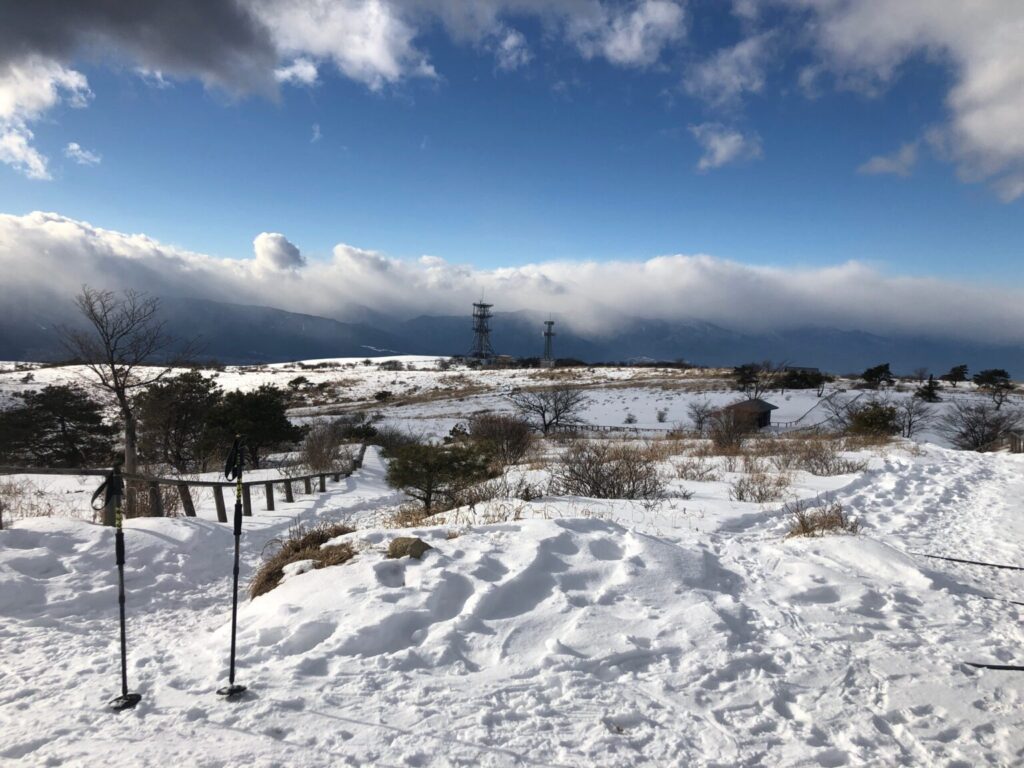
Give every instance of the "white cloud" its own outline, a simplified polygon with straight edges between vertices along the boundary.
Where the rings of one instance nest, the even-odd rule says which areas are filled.
[[[339,0],[333,3],[322,0],[256,0],[251,8],[269,29],[277,47],[284,54],[302,58],[310,63],[317,58],[331,60],[345,76],[360,82],[375,90],[408,76],[433,76],[435,72],[424,56],[412,43],[418,31],[404,19],[398,5],[382,0]]]
[[[962,178],[968,181],[990,181],[1008,201],[1024,194],[1024,4],[1018,0],[904,0],[896,4],[888,0],[859,0],[855,2],[813,2],[809,0],[775,0],[809,13],[808,29],[823,64],[835,74],[842,85],[859,87],[870,92],[878,92],[899,77],[901,65],[913,56],[922,55],[951,69],[955,81],[945,100],[950,116],[940,132],[950,160],[955,163]]]
[[[501,35],[495,47],[495,55],[499,69],[506,71],[512,71],[523,67],[531,60],[532,56],[525,38],[518,30],[509,29]]]
[[[310,141],[311,143],[315,143],[320,141],[322,137],[321,128],[319,123],[314,123],[312,126],[312,133]]]
[[[601,56],[614,64],[632,66],[648,66],[656,62],[667,45],[681,39],[685,33],[685,13],[680,3],[667,0],[644,0],[630,9],[622,10],[616,13],[609,11],[602,3],[597,12],[570,17],[568,24],[570,35],[583,55],[590,58]]]
[[[274,75],[278,82],[291,84],[311,86],[316,84],[318,79],[318,70],[316,64],[308,58],[299,57],[286,66],[275,69]]]
[[[288,240],[283,234],[263,232],[256,237],[253,243],[256,265],[259,271],[273,273],[292,272],[306,266],[306,260],[297,247]]]
[[[51,178],[47,165],[47,159],[30,144],[34,134],[26,127],[0,127],[0,162],[7,164],[31,179],[46,180]]]
[[[101,156],[91,151],[85,149],[75,142],[69,142],[65,148],[64,152],[65,156],[81,165],[98,165],[101,161]]]
[[[255,239],[256,258],[221,259],[166,245],[142,235],[118,233],[54,214],[34,213],[24,216],[0,215],[0,269],[6,284],[27,294],[51,289],[70,298],[84,282],[113,289],[134,286],[154,293],[258,304],[346,320],[346,308],[366,306],[404,318],[424,314],[462,314],[483,293],[503,311],[549,311],[554,305],[593,333],[611,329],[622,316],[674,319],[696,318],[739,330],[773,331],[812,326],[883,333],[909,333],[1006,343],[1024,343],[1024,291],[969,283],[889,275],[855,261],[824,268],[775,268],[750,266],[705,255],[664,255],[641,261],[593,262],[550,262],[487,270],[449,263],[433,255],[409,262],[345,244],[337,244],[329,261],[306,261],[284,236],[266,232]]]
[[[760,158],[762,154],[760,139],[755,135],[747,135],[718,123],[705,123],[691,126],[690,130],[701,147],[703,152],[697,166],[699,171],[704,172],[733,163]]]
[[[918,146],[916,142],[905,143],[896,151],[887,155],[881,155],[872,157],[858,168],[859,173],[869,175],[877,175],[890,174],[905,177],[909,176],[918,159]]]
[[[769,32],[747,38],[729,48],[723,49],[690,70],[683,81],[684,89],[690,94],[705,100],[717,107],[735,106],[746,93],[761,93],[765,84],[765,66],[767,62],[771,37]]]
[[[36,56],[32,56],[22,60],[0,65],[0,162],[7,164],[30,178],[44,180],[51,178],[47,165],[47,158],[32,145],[34,135],[29,126],[46,112],[63,101],[73,107],[84,107],[92,96],[85,76],[54,61]]]

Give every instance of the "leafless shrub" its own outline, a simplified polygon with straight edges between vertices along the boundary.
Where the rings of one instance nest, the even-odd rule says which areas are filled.
[[[777,451],[771,460],[774,466],[780,471],[802,470],[818,476],[832,476],[863,471],[868,464],[864,461],[847,459],[841,456],[840,442],[834,439],[809,437],[803,440],[795,440],[775,441]]]
[[[911,397],[901,400],[896,407],[901,436],[910,439],[922,429],[931,424],[934,419],[934,411],[923,398]]]
[[[468,435],[497,460],[503,467],[518,464],[527,455],[534,442],[534,436],[528,421],[523,417],[500,414],[478,414],[468,420]]]
[[[770,473],[763,462],[753,457],[744,457],[743,466],[744,474],[730,484],[730,498],[735,501],[759,503],[764,503],[781,500],[790,486],[790,479],[787,475]]]
[[[597,441],[581,442],[569,446],[552,469],[552,489],[555,494],[583,496],[595,498],[652,500],[667,497],[667,481],[647,446]]]
[[[1007,408],[1003,409],[988,401],[961,401],[953,403],[940,426],[940,430],[954,446],[960,449],[984,452],[996,450],[1002,447],[1011,434],[1022,428],[1022,418],[1019,411]]]
[[[804,501],[794,501],[784,507],[784,512],[791,516],[792,521],[785,538],[798,537],[815,537],[833,533],[842,533],[857,534],[860,529],[859,521],[848,516],[840,502],[836,501],[823,503],[816,506]]]
[[[351,447],[344,443],[344,426],[327,420],[318,420],[311,424],[302,442],[300,450],[301,463],[312,473],[340,473],[350,471],[354,465],[355,455]]]
[[[715,410],[714,406],[707,400],[701,401],[692,401],[686,409],[692,423],[694,432],[701,436],[705,433],[713,415]]]
[[[678,479],[696,482],[709,482],[718,481],[721,476],[714,464],[709,463],[705,457],[695,457],[691,458],[687,458],[675,464]]]
[[[726,410],[719,410],[711,417],[708,427],[709,435],[716,452],[721,455],[736,455],[742,450],[744,441],[753,431],[752,426],[749,419],[743,418],[734,412]]]

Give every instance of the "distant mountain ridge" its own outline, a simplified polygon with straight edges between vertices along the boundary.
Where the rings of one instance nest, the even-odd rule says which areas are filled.
[[[684,359],[694,364],[722,366],[769,359],[840,373],[858,372],[880,362],[890,362],[894,371],[908,373],[923,366],[938,374],[961,362],[974,370],[994,367],[1005,368],[1016,376],[1024,376],[1024,349],[1007,345],[991,345],[946,339],[875,334],[816,327],[758,333],[737,331],[698,320],[620,319],[613,333],[593,333],[555,315],[555,356],[595,362]],[[459,355],[468,352],[473,337],[471,316],[421,316],[401,321],[363,309],[360,322],[346,322],[272,308],[166,296],[161,305],[169,334],[199,340],[203,357],[229,364],[246,364],[332,357],[356,357],[389,354]],[[54,296],[43,300],[0,292],[0,360],[54,361],[66,358],[55,327],[80,324],[70,301]],[[537,358],[543,351],[543,315],[529,312],[497,313],[493,319],[492,342],[498,354]]]

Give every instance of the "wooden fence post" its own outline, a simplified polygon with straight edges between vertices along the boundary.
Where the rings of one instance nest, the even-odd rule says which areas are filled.
[[[164,513],[160,488],[158,483],[151,482],[148,489],[149,495],[149,516],[154,517],[163,517]]]
[[[179,494],[186,517],[196,517],[196,512],[190,490],[187,484],[179,484],[178,487]]]
[[[252,510],[250,486],[248,485],[243,485],[243,514],[246,516],[252,516]]]
[[[284,483],[285,499],[286,503],[294,503],[294,496],[293,491],[292,482],[293,481],[289,480]]]
[[[273,482],[266,482],[264,485],[265,489],[266,503],[266,509],[269,511],[275,511],[275,504],[273,486]]]
[[[310,496],[313,492],[311,478],[307,476],[303,478],[304,486],[304,493]]]
[[[218,520],[218,522],[227,523],[228,521],[224,499],[223,492],[223,487],[220,485],[214,485],[213,488]]]
[[[321,493],[326,491],[326,475],[321,474],[319,477],[319,490]]]

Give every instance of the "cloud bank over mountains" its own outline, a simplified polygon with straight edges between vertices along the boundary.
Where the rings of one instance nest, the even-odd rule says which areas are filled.
[[[1024,343],[1024,292],[924,278],[890,275],[862,263],[851,262],[825,268],[791,269],[749,266],[707,255],[663,255],[643,261],[551,262],[488,270],[453,264],[432,255],[405,261],[346,244],[335,245],[330,260],[308,259],[281,233],[262,233],[255,238],[251,258],[225,259],[181,249],[142,235],[116,232],[51,213],[36,212],[24,216],[0,215],[0,267],[6,289],[42,302],[64,302],[85,283],[102,288],[135,288],[162,295],[260,305],[343,320],[355,319],[367,308],[406,319],[422,314],[463,315],[482,295],[502,311],[528,310],[572,315],[577,326],[597,334],[612,331],[620,317],[672,320],[697,319],[740,331],[781,331],[812,326],[999,343]]]
[[[944,120],[897,139],[904,147],[919,141],[935,155],[953,164],[963,181],[989,183],[1003,201],[1024,196],[1024,6],[1020,0],[737,0],[723,5],[736,20],[737,39],[710,51],[701,49],[699,15],[709,9],[689,0],[357,0],[183,0],[173,3],[98,3],[87,0],[36,0],[30,3],[8,3],[0,30],[0,159],[31,178],[50,179],[47,160],[33,145],[32,124],[60,104],[84,107],[93,95],[79,62],[132,67],[148,82],[162,88],[175,79],[194,79],[235,96],[254,94],[273,99],[282,87],[316,87],[327,69],[377,92],[410,80],[444,80],[428,48],[430,36],[439,29],[455,42],[494,57],[495,70],[507,73],[567,57],[601,61],[624,69],[673,73],[682,92],[704,104],[706,125],[717,125],[716,132],[694,131],[705,152],[699,171],[757,157],[756,126],[744,125],[744,99],[799,88],[811,97],[825,89],[854,90],[873,98],[897,82],[909,61],[924,60],[950,73]],[[905,158],[893,172],[911,172]],[[900,153],[898,145],[881,151]]]

